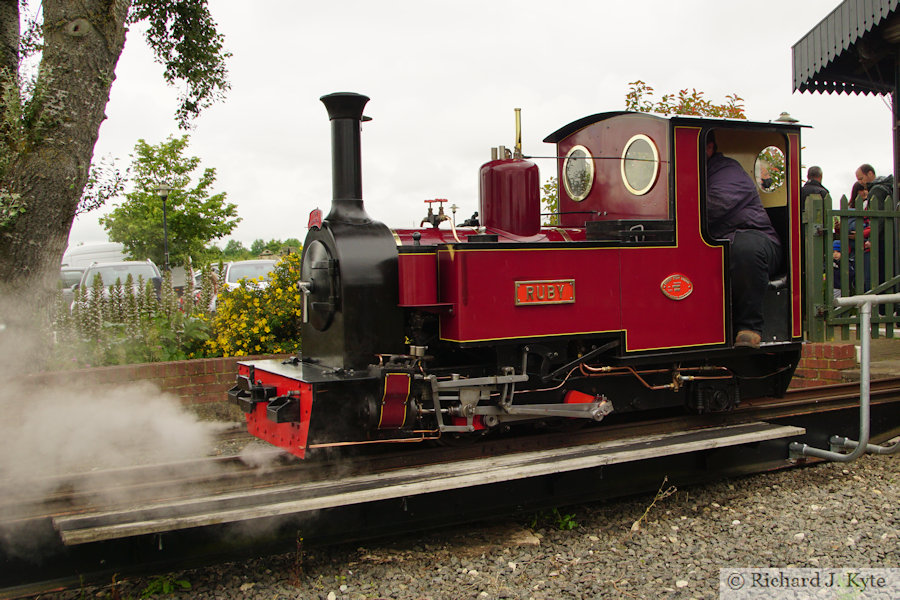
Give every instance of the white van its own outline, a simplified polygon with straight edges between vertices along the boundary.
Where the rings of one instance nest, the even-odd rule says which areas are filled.
[[[109,243],[102,243],[82,244],[68,249],[64,254],[61,265],[63,267],[86,267],[96,262],[106,263],[128,261],[129,257],[125,252],[123,244],[107,242]]]

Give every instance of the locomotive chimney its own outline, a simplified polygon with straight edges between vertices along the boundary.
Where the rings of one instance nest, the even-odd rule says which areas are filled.
[[[331,122],[332,140],[333,198],[331,210],[326,219],[330,221],[340,221],[352,223],[370,222],[371,220],[365,211],[362,196],[360,127],[362,120],[369,120],[361,115],[369,98],[364,95],[346,92],[328,94],[319,99],[325,104]]]

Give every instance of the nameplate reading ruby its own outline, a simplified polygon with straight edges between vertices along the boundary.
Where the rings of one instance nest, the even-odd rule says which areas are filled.
[[[515,306],[527,305],[564,304],[575,303],[575,279],[551,280],[515,281]]]
[[[667,297],[674,300],[682,300],[689,296],[693,290],[693,283],[685,276],[679,273],[675,273],[665,278],[661,284],[661,291]]]

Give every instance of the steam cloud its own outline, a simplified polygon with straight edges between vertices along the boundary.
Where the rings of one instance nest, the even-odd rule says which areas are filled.
[[[35,336],[12,327],[3,318],[9,305],[0,299],[0,359],[6,368],[6,378],[0,389],[0,432],[0,543],[15,552],[17,546],[26,548],[34,545],[34,540],[20,539],[10,532],[17,531],[16,521],[49,494],[62,490],[91,494],[109,493],[85,488],[80,474],[119,468],[124,469],[111,472],[105,481],[95,476],[92,484],[108,491],[112,477],[118,485],[116,501],[142,501],[141,497],[125,498],[129,483],[126,467],[144,464],[175,463],[209,454],[216,425],[203,422],[183,408],[175,397],[163,394],[149,383],[132,383],[114,387],[105,385],[93,388],[77,381],[67,385],[42,385],[22,375],[22,357],[34,358],[22,349],[36,347]],[[132,492],[141,496],[148,492]]]

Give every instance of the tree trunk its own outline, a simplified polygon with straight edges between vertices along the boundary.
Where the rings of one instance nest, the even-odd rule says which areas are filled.
[[[18,0],[0,0],[0,69],[6,71],[0,77],[2,81],[7,74],[12,74],[16,72],[18,64],[18,44],[20,36],[20,25]]]
[[[131,4],[130,0],[43,0],[44,28],[44,47],[36,86],[40,106],[38,119],[32,120],[17,148],[10,148],[11,159],[0,180],[0,188],[18,196],[25,210],[9,225],[0,230],[0,360],[30,354],[27,365],[36,366],[34,352],[40,349],[61,260],[75,214],[87,177],[99,128],[103,120],[116,65],[125,42],[125,21]],[[0,31],[8,31],[9,23],[1,23]],[[3,352],[4,345],[13,352]],[[1,6],[11,0],[0,0]]]

